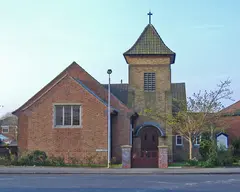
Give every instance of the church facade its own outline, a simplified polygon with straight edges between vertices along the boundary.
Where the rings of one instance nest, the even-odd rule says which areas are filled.
[[[164,121],[154,119],[145,113],[145,109],[150,109],[160,114],[171,114],[173,109],[172,103],[173,99],[182,100],[186,100],[185,83],[172,83],[171,76],[171,67],[175,62],[176,55],[163,41],[157,31],[150,22],[145,28],[133,46],[123,54],[124,57],[129,67],[129,84],[111,84],[111,157],[113,162],[120,163],[122,160],[122,146],[126,145],[131,147],[132,167],[157,167],[158,160],[159,146],[167,146],[168,152],[168,162],[178,160],[180,154],[185,150],[176,146],[177,138]],[[66,162],[70,162],[73,158],[86,163],[90,159],[94,162],[100,164],[107,160],[107,149],[108,121],[107,110],[108,90],[106,85],[100,83],[75,62],[73,63],[18,109],[12,113],[18,116],[18,125],[19,129],[18,144],[20,151],[26,151],[39,149],[45,151],[50,156],[63,156]]]

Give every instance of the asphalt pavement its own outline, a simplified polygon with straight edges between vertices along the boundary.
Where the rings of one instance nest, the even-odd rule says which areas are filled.
[[[235,192],[239,192],[240,186],[240,175],[235,174],[233,175],[184,175],[117,175],[79,175],[75,174],[53,175],[32,175],[9,175],[5,174],[0,176],[0,192],[16,192],[14,191],[22,192],[111,192],[152,192],[159,191],[190,192],[223,192],[228,191]]]

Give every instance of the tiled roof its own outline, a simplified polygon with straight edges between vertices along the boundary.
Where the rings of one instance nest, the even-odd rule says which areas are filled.
[[[225,108],[220,112],[225,113],[233,113],[231,114],[235,113],[238,113],[239,115],[240,109],[240,101],[238,101],[229,106]]]
[[[85,89],[91,94],[95,97],[106,106],[108,105],[106,101],[105,101],[97,95],[90,89],[80,80],[75,78],[72,78]],[[111,106],[112,109],[116,111],[118,111],[118,110],[114,108]]]
[[[128,99],[128,84],[111,84],[111,90],[112,94],[113,94],[120,100],[125,104],[127,105]],[[173,99],[174,98],[178,100],[186,100],[186,96],[185,83],[172,83],[171,85]],[[108,84],[104,84],[103,86],[107,89],[108,88]]]
[[[173,98],[180,101],[186,101],[186,94],[185,83],[173,83],[171,84],[172,96]]]
[[[77,79],[81,82],[81,84],[88,88],[91,92],[98,96],[99,99],[100,97],[102,101],[107,102],[108,94],[107,90],[95,79],[81,67],[75,62],[74,62],[70,65],[49,83],[43,88],[38,92],[24,104],[12,113],[18,115],[18,113],[22,110],[26,110],[26,108],[30,106],[40,98],[47,92],[52,89],[55,85],[65,77],[68,76]],[[111,98],[111,106],[116,109],[120,109],[125,110],[129,112],[132,112],[124,103],[115,96],[112,93]]]
[[[128,84],[111,84],[110,90],[111,88],[111,93],[113,94],[126,105],[127,105],[128,101]],[[107,89],[108,89],[108,84],[104,84],[103,86]]]
[[[17,116],[13,115],[11,116],[9,116],[0,120],[0,126],[10,126],[8,125],[16,126],[18,124],[18,120]]]
[[[124,55],[170,55],[172,59],[172,63],[174,63],[175,59],[175,53],[167,47],[156,30],[152,24],[148,24],[138,39],[135,43],[129,50],[124,53]]]

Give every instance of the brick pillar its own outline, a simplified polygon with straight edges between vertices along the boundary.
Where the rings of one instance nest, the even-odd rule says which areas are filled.
[[[158,156],[158,167],[161,168],[168,168],[168,146],[164,145],[160,145],[162,146],[158,146],[159,155]]]
[[[130,145],[125,145],[121,146],[122,148],[122,168],[131,168],[131,150],[132,146]]]

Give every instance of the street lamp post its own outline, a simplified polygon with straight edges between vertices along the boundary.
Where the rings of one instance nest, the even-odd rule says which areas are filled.
[[[109,76],[108,91],[108,168],[110,168],[111,156],[111,121],[110,112],[111,108],[110,103],[110,76],[112,72],[111,68],[110,70],[109,68],[107,72]]]

